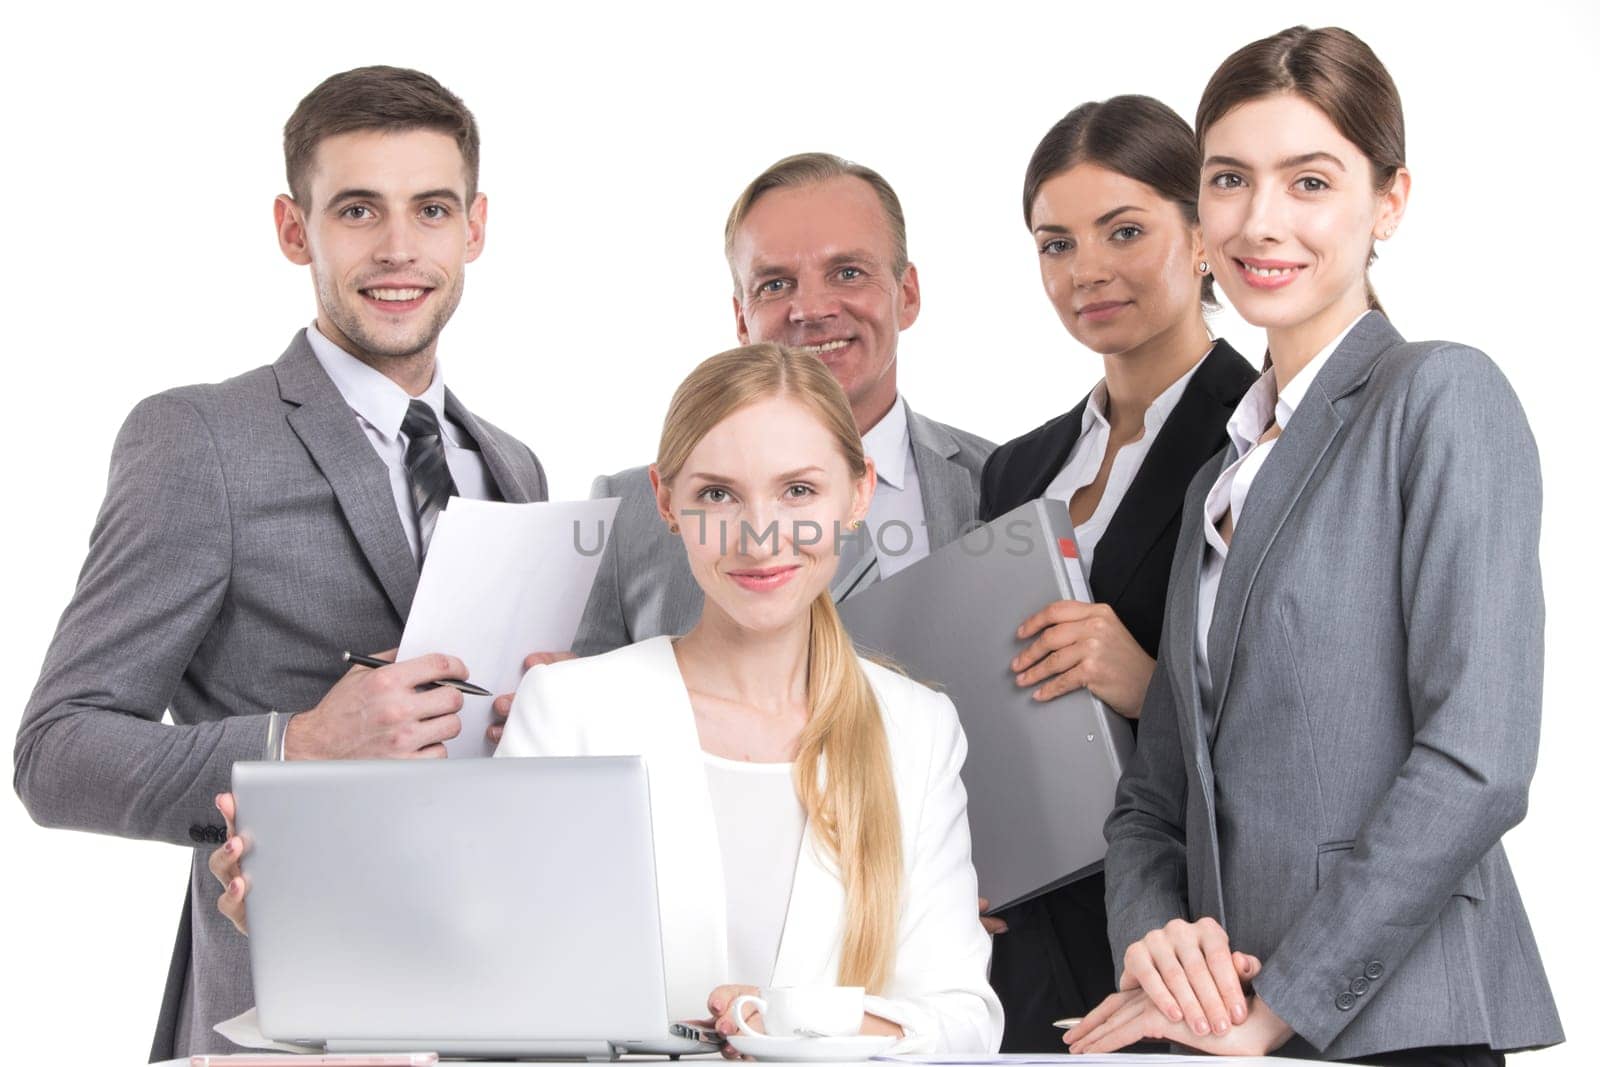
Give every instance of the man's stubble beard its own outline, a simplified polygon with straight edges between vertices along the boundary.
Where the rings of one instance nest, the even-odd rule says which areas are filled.
[[[452,288],[446,292],[420,336],[395,343],[384,342],[368,333],[357,310],[339,299],[340,291],[319,277],[317,281],[320,305],[326,312],[334,325],[355,349],[351,354],[369,363],[388,360],[406,361],[433,349],[440,335],[459,304],[464,286],[464,273],[456,275]],[[359,301],[364,299],[357,291],[352,300]],[[432,296],[439,297],[441,290],[434,287]]]

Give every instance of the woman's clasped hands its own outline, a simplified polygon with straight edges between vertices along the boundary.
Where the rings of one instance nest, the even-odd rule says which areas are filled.
[[[1120,990],[1105,1000],[1063,1037],[1073,1054],[1110,1052],[1142,1040],[1165,1040],[1212,1054],[1263,1055],[1282,1046],[1293,1032],[1259,996],[1250,995],[1249,985],[1262,969],[1259,958],[1231,949],[1226,931],[1209,916],[1193,923],[1177,918],[1127,948]]]

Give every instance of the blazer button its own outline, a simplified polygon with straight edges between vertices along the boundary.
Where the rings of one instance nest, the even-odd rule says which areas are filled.
[[[1365,977],[1357,977],[1350,983],[1350,989],[1353,994],[1358,997],[1362,996],[1370,989],[1370,983]]]
[[[188,833],[191,840],[197,843],[202,843],[206,841],[205,828],[198,824],[194,824],[189,827]]]
[[[1338,1010],[1343,1011],[1348,1011],[1352,1010],[1356,1002],[1356,996],[1349,991],[1339,993],[1336,998],[1335,1003]]]
[[[1384,973],[1384,968],[1380,961],[1372,961],[1366,965],[1364,972],[1366,978],[1375,981],[1381,978]]]

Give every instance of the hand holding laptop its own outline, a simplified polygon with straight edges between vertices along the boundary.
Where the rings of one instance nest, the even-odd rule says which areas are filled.
[[[209,869],[222,885],[224,891],[218,902],[219,910],[232,921],[240,932],[248,935],[244,900],[248,887],[240,862],[246,848],[245,840],[235,832],[235,800],[232,792],[219,794],[214,802],[226,821],[226,839],[223,845],[213,851],[209,859]]]

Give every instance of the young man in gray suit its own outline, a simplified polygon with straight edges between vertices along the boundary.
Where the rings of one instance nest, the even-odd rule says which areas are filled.
[[[843,385],[866,448],[878,469],[878,487],[865,525],[870,536],[845,540],[834,596],[841,598],[914,562],[955,539],[976,518],[979,475],[992,443],[919,415],[910,409],[896,387],[898,335],[915,322],[921,306],[917,269],[908,260],[903,211],[893,188],[873,170],[822,152],[781,159],[752,181],[734,204],[725,229],[725,250],[734,281],[733,310],[740,343],[779,342],[815,353]],[[590,655],[665,633],[684,633],[698,619],[703,601],[680,545],[659,518],[647,466],[596,479],[593,496],[623,498],[573,651]]]
[[[165,841],[195,849],[190,894],[181,922],[151,1059],[233,1050],[211,1027],[254,1003],[245,941],[217,911],[206,858],[225,832],[213,800],[228,789],[235,760],[443,756],[442,742],[459,732],[460,695],[450,688],[416,690],[431,679],[465,676],[465,665],[445,655],[424,656],[379,669],[343,672],[340,651],[372,652],[397,646],[434,521],[451,494],[521,502],[546,498],[544,473],[530,449],[472,414],[446,389],[435,358],[439,335],[460,300],[465,266],[482,248],[487,202],[477,188],[478,135],[473,117],[459,99],[424,73],[374,66],[333,75],[303,100],[284,129],[289,194],[274,206],[279,245],[290,262],[311,267],[318,313],[277,361],[225,382],[173,389],[140,402],[124,424],[111,459],[109,484],[76,591],[63,615],[19,730],[15,751],[15,786],[40,824]]]

